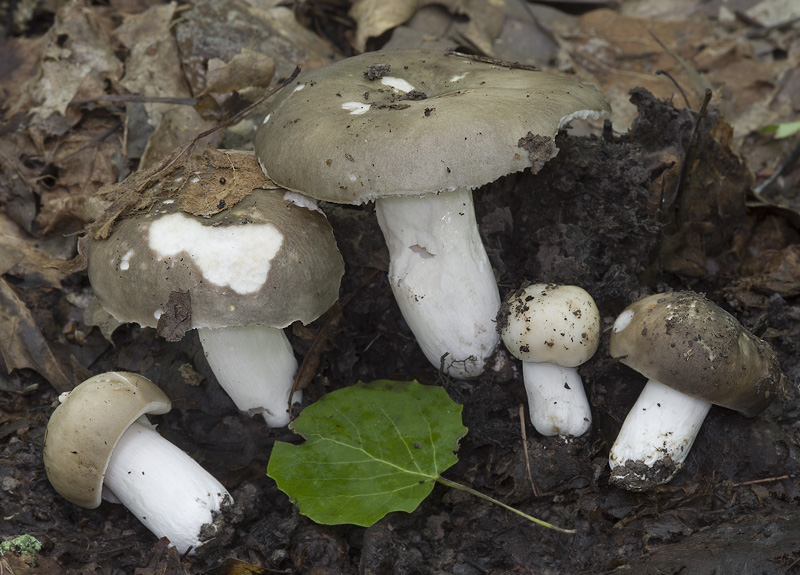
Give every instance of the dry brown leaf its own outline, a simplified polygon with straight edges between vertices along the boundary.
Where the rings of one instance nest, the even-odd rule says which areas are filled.
[[[201,155],[188,157],[174,153],[175,159],[162,167],[136,172],[120,183],[107,186],[93,201],[103,206],[105,212],[88,227],[88,235],[97,239],[107,238],[115,221],[122,217],[147,211],[158,200],[169,198],[174,199],[182,211],[194,215],[207,217],[235,204],[256,188],[273,189],[278,187],[265,177],[253,153],[208,149]],[[191,182],[191,192],[186,190]]]
[[[90,98],[104,95],[107,81],[115,82],[122,74],[122,66],[109,43],[106,27],[108,23],[100,19],[101,12],[87,10],[84,0],[73,0],[61,7],[56,16],[56,21],[47,33],[39,55],[39,73],[20,88],[21,96],[12,112],[28,111],[36,117],[36,122],[42,124],[53,115],[65,116],[69,105],[75,98]],[[77,122],[79,115],[69,122]]]
[[[181,13],[181,17],[175,26],[175,34],[180,52],[182,67],[194,94],[201,94],[206,88],[206,75],[209,61],[214,58],[229,62],[245,48],[273,58],[275,63],[275,76],[273,83],[291,75],[296,66],[300,65],[305,70],[311,70],[331,62],[339,57],[337,49],[327,41],[299,24],[292,9],[284,7],[275,7],[261,1],[229,0],[223,3],[209,0],[197,0],[191,3],[191,8]]]
[[[487,55],[493,55],[492,43],[501,31],[504,19],[506,2],[502,0],[356,0],[350,10],[350,16],[356,21],[357,27],[354,45],[359,52],[365,51],[367,41],[399,26],[410,20],[417,10],[424,6],[432,4],[443,6],[452,14],[468,16],[469,20],[466,24],[458,24],[456,32],[465,41]]]
[[[271,57],[264,54],[244,48],[227,63],[218,58],[209,60],[204,94],[209,92],[224,93],[243,90],[250,87],[263,88],[269,85],[274,73],[275,63]]]
[[[746,288],[768,295],[778,294],[785,298],[800,295],[800,245],[795,244],[775,252],[762,254],[762,264],[760,272],[748,277],[743,278],[741,285]]]
[[[159,165],[165,158],[169,157],[173,150],[187,143],[199,134],[208,131],[216,124],[205,120],[193,108],[185,106],[174,106],[163,115],[160,123],[149,139],[139,165],[139,169],[149,169]],[[222,132],[215,132],[204,141],[210,146],[218,145],[222,136]]]
[[[55,230],[63,234],[75,232],[83,228],[85,221],[83,214],[83,205],[86,199],[97,193],[107,183],[117,181],[122,168],[121,161],[123,145],[122,140],[122,130],[117,120],[106,116],[88,115],[78,128],[67,133],[60,141],[58,146],[52,153],[52,165],[57,168],[58,176],[53,185],[42,189],[39,211],[36,220],[43,235]]]
[[[690,64],[698,46],[713,36],[713,25],[707,18],[699,16],[688,21],[657,20],[621,14],[608,9],[599,9],[587,13],[579,18],[579,31],[565,39],[579,73],[592,73],[593,81],[611,103],[613,111],[612,118],[615,128],[624,132],[636,116],[636,109],[628,103],[629,91],[635,87],[644,87],[659,99],[673,99],[679,105],[683,105],[683,98],[673,82],[666,76],[656,74],[656,70],[665,70],[677,81],[688,97],[692,107],[698,109],[700,100],[694,95],[692,80],[675,58],[675,54]],[[662,48],[656,38],[672,50],[672,55]]]
[[[33,226],[37,211],[37,200],[32,185],[38,174],[29,162],[25,163],[24,158],[34,156],[37,151],[27,142],[23,142],[22,146],[18,145],[18,140],[25,140],[21,137],[17,138],[0,138],[0,196],[5,214],[20,227],[29,233],[33,231]]]
[[[56,269],[52,256],[40,250],[33,247],[33,240],[26,240],[10,235],[5,234],[0,231],[0,276],[13,270],[14,275],[25,279],[32,283],[60,289],[63,274]]]
[[[100,304],[95,297],[91,298],[83,311],[83,320],[86,325],[92,327],[98,327],[102,335],[108,342],[113,343],[112,335],[114,331],[125,323],[119,321],[106,311]]]
[[[182,67],[177,45],[171,29],[176,7],[174,3],[155,5],[141,14],[129,17],[116,31],[118,39],[131,50],[122,84],[130,93],[151,98],[190,98],[192,94]],[[137,151],[143,149],[139,168],[145,169],[157,165],[176,147],[190,140],[192,136],[211,127],[211,123],[203,119],[193,107],[189,106],[150,101],[142,103],[140,108],[144,113],[129,113],[126,116],[128,138],[139,138],[128,142],[128,157],[138,157]]]
[[[45,35],[34,38],[17,37],[0,40],[0,50],[7,65],[0,68],[0,93],[4,94],[5,101],[1,107],[9,109],[16,109],[23,113],[28,111],[16,106],[21,95],[19,87],[32,79],[37,74],[38,56],[42,43],[46,40]]]
[[[47,342],[35,322],[28,308],[4,279],[0,277],[0,350],[9,373],[15,369],[32,369],[46,378],[58,392],[69,391],[72,387],[70,380],[50,349]]]
[[[126,62],[125,74],[120,82],[130,93],[147,97],[191,97],[191,92],[182,72],[176,44],[170,28],[176,7],[175,2],[152,7],[141,14],[129,17],[124,22],[116,31],[117,38],[130,50],[130,55]],[[143,106],[147,113],[147,121],[153,128],[160,124],[162,115],[174,105],[147,101]]]

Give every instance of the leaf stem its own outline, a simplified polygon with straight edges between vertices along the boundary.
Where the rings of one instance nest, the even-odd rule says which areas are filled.
[[[502,507],[507,510],[519,515],[536,524],[566,534],[572,534],[576,533],[576,529],[566,529],[558,527],[542,520],[538,519],[475,490],[471,488],[453,481],[437,476],[436,481],[442,484],[455,489],[467,492],[479,498]]]

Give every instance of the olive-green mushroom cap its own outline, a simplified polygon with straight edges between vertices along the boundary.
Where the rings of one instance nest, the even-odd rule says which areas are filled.
[[[85,248],[91,285],[102,307],[120,321],[155,327],[163,314],[190,315],[189,328],[216,328],[254,325],[283,328],[295,321],[309,323],[330,308],[337,299],[344,265],[327,218],[317,209],[313,201],[288,190],[267,190],[257,189],[235,205],[210,217],[198,217],[181,212],[171,199],[158,201],[149,212],[119,221],[108,239],[87,241]]]
[[[371,51],[301,75],[266,102],[266,115],[256,134],[255,150],[265,174],[278,184],[325,201],[358,204],[388,195],[414,195],[463,188],[474,189],[502,176],[531,167],[535,172],[558,151],[552,141],[560,127],[573,118],[596,118],[610,111],[609,104],[595,88],[552,73],[485,63],[431,50]]]
[[[779,363],[771,346],[745,329],[732,315],[699,294],[692,292],[674,292],[649,296],[632,304],[621,313],[616,322],[610,338],[610,352],[613,357],[650,379],[657,381],[691,397],[741,412],[745,416],[753,416],[764,410],[777,394],[782,376]]]
[[[149,380],[136,374],[124,372],[110,372],[97,375],[85,381],[73,389],[51,415],[46,431],[43,452],[44,465],[49,481],[61,496],[79,506],[92,509],[100,506],[104,478],[112,453],[119,439],[131,424],[145,414],[162,414],[171,410],[171,403],[165,394]]]

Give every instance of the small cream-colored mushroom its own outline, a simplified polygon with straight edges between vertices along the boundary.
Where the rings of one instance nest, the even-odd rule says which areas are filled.
[[[160,389],[144,377],[128,372],[110,372],[94,376],[60,397],[61,403],[52,414],[46,430],[43,457],[48,479],[58,493],[73,504],[90,509],[98,508],[103,499],[122,504],[159,538],[166,536],[181,554],[204,543],[199,538],[202,525],[213,523],[213,514],[232,501],[226,489],[188,455],[158,434],[145,418],[146,414],[164,414],[171,409],[170,401]]]
[[[575,286],[547,284],[533,284],[512,294],[503,307],[498,322],[503,341],[509,352],[523,362],[523,377],[528,396],[531,421],[538,432],[544,435],[580,436],[590,428],[592,419],[590,406],[577,367],[589,360],[595,354],[600,338],[600,321],[599,312],[593,298],[582,288]]]

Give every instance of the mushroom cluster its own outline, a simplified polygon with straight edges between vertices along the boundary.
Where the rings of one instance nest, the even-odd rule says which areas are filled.
[[[51,415],[44,440],[43,456],[46,473],[51,484],[60,495],[76,505],[91,509],[97,508],[103,499],[122,504],[157,537],[165,537],[182,554],[203,544],[200,528],[214,522],[214,514],[233,502],[229,494],[219,482],[183,451],[162,437],[147,420],[146,414],[164,414],[170,410],[171,403],[164,393],[146,378],[133,373],[111,372],[94,376],[60,397],[60,404]]]
[[[533,427],[544,436],[580,437],[590,429],[593,415],[577,368],[595,355],[600,339],[600,315],[592,296],[577,286],[536,283],[511,294],[504,305],[478,229],[471,192],[512,172],[537,171],[558,153],[553,138],[570,120],[597,118],[610,111],[608,103],[595,88],[558,75],[428,50],[373,51],[306,73],[267,102],[249,163],[280,187],[250,189],[207,213],[192,213],[171,194],[157,195],[148,206],[116,220],[108,237],[88,237],[82,244],[92,288],[103,308],[117,320],[156,328],[166,337],[177,340],[188,330],[196,330],[213,373],[240,410],[261,415],[272,428],[289,423],[291,402],[302,399],[292,388],[298,364],[284,330],[291,322],[313,322],[336,302],[344,267],[331,227],[315,200],[349,204],[375,203],[376,216],[390,253],[389,281],[400,310],[430,364],[456,378],[480,376],[501,340],[521,362]],[[631,305],[616,318],[610,338],[610,355],[649,379],[625,421],[609,455],[612,484],[638,491],[669,481],[681,467],[712,403],[755,416],[774,398],[782,376],[774,351],[724,311],[698,294],[681,292],[651,296]],[[63,395],[48,424],[44,447],[45,470],[54,490],[76,505],[95,509],[103,499],[122,503],[158,537],[167,537],[181,554],[205,543],[201,531],[231,499],[224,487],[186,454],[158,434],[144,416],[169,412],[170,400],[149,380],[131,373],[113,372],[95,376]],[[185,174],[162,186],[191,195],[196,176]],[[237,174],[214,178],[230,188]]]
[[[277,184],[320,200],[355,205],[375,200],[377,217],[390,253],[389,280],[399,308],[429,362],[453,376],[463,378],[479,376],[500,340],[494,322],[501,303],[493,272],[477,227],[471,191],[508,174],[527,169],[537,172],[558,151],[553,142],[558,130],[574,118],[596,118],[610,111],[608,103],[595,88],[555,74],[471,60],[456,54],[426,50],[398,50],[365,53],[300,75],[294,86],[288,86],[266,103],[266,114],[256,134],[255,151],[265,174]]]
[[[610,339],[610,352],[613,357],[649,379],[625,420],[610,452],[611,483],[632,491],[642,491],[667,482],[680,470],[712,404],[735,410],[750,418],[764,410],[775,397],[782,378],[780,366],[771,346],[748,331],[732,315],[695,292],[674,292],[651,295],[630,305],[615,320]]]

